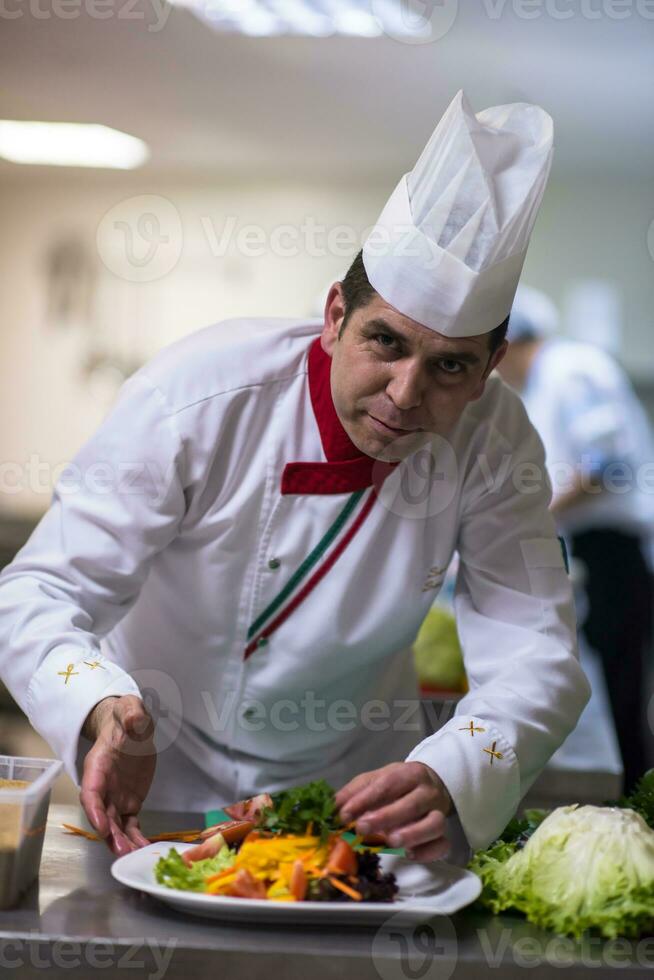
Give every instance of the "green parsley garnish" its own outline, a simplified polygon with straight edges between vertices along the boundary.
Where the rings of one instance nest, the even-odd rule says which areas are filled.
[[[312,824],[312,833],[324,840],[332,832],[342,828],[335,801],[334,789],[322,778],[298,788],[282,791],[272,795],[273,808],[267,807],[262,812],[262,826],[269,831],[291,834],[306,834],[307,825]]]

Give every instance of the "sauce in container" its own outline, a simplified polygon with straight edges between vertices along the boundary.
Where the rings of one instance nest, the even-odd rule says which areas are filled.
[[[19,803],[0,803],[0,882],[3,877],[1,864],[3,852],[17,848],[20,837],[20,829],[22,808]],[[19,789],[25,789],[29,786],[29,782],[25,780],[0,778],[0,790],[4,788]]]
[[[0,756],[0,910],[13,907],[21,894],[38,875],[52,784],[61,770],[62,763],[52,760]]]

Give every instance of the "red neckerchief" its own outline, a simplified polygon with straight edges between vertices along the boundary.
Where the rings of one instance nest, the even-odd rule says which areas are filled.
[[[286,464],[282,475],[281,494],[341,494],[361,490],[374,485],[377,489],[398,464],[383,462],[363,454],[351,441],[340,421],[332,400],[330,379],[331,359],[323,350],[318,336],[312,343],[308,357],[308,376],[311,401],[327,462],[293,462]]]

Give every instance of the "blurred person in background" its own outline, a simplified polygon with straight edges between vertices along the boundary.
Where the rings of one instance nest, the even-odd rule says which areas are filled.
[[[512,310],[508,332],[509,350],[497,369],[505,381],[520,392],[529,416],[544,443],[547,467],[553,486],[552,511],[574,557],[582,562],[586,572],[584,587],[587,609],[582,624],[583,635],[602,660],[625,773],[625,788],[628,793],[646,767],[646,748],[643,730],[645,661],[650,649],[652,629],[652,573],[645,555],[654,523],[654,488],[651,471],[654,458],[654,443],[646,414],[623,371],[611,356],[598,347],[556,335],[559,317],[555,306],[545,294],[526,286],[519,286]]]

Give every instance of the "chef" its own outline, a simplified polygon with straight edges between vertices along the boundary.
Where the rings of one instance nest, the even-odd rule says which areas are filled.
[[[195,811],[324,776],[337,788],[340,812],[363,832],[381,831],[420,860],[442,857],[457,839],[476,849],[498,836],[545,763],[574,727],[590,693],[578,663],[570,585],[549,508],[549,483],[532,475],[543,470],[543,448],[517,396],[491,373],[506,349],[503,334],[552,158],[552,121],[539,106],[515,103],[474,114],[461,91],[450,105],[412,171],[401,178],[347,275],[329,290],[323,320],[235,320],[210,326],[165,349],[126,383],[115,407],[54,490],[52,505],[28,542],[0,578],[0,671],[12,694],[81,787],[81,799],[91,822],[117,854],[145,843],[137,821],[141,805]],[[439,589],[454,550],[460,555],[456,607],[470,690],[447,725],[425,738],[409,648]]]

